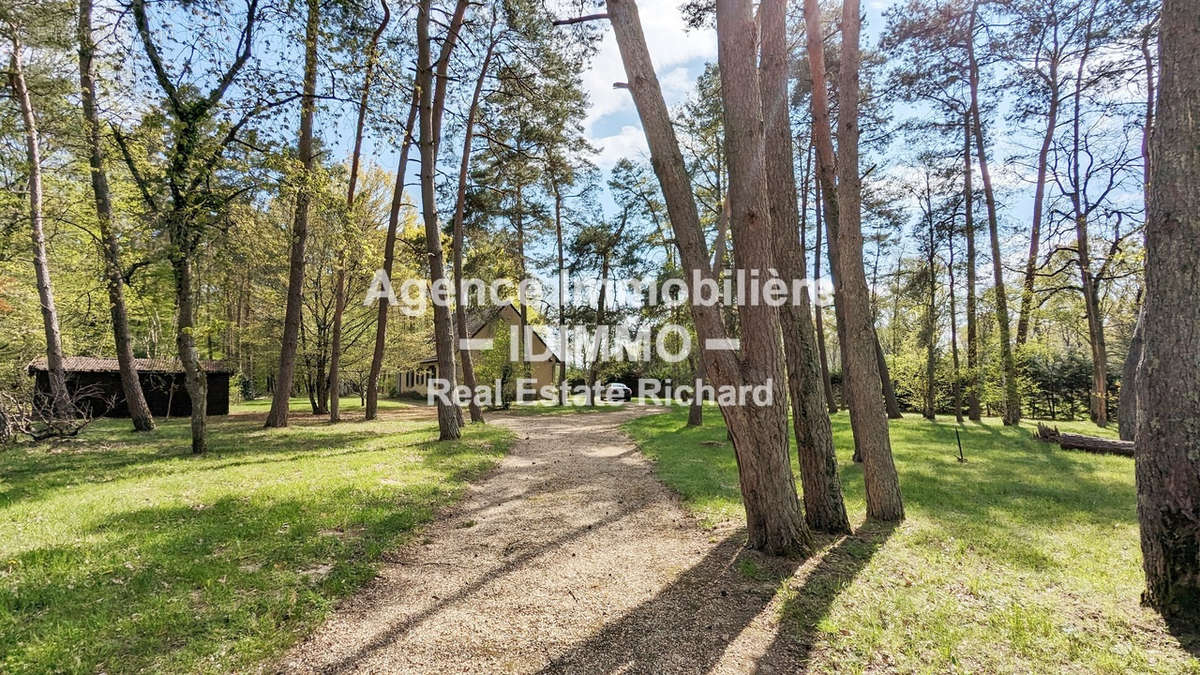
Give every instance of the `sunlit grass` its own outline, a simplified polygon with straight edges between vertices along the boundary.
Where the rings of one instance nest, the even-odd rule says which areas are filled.
[[[1200,672],[1200,665],[1167,633],[1158,617],[1139,605],[1142,581],[1132,459],[1071,452],[1030,439],[1031,422],[1018,429],[1003,427],[997,418],[957,426],[950,417],[930,422],[912,414],[891,424],[891,436],[908,519],[894,531],[874,525],[840,541],[822,540],[821,559],[782,586],[784,629],[809,652],[812,668],[819,671],[986,672]],[[659,476],[681,494],[686,503],[709,527],[740,523],[744,518],[738,489],[736,465],[720,414],[708,408],[702,428],[686,428],[686,408],[630,421],[625,427],[656,465]],[[850,461],[853,445],[846,413],[833,420],[847,507],[857,528],[865,517],[862,469]],[[1062,430],[1108,436],[1116,434],[1079,422],[1057,424]],[[956,426],[960,432],[967,463],[957,462]]]
[[[381,420],[333,425],[299,415],[288,430],[264,430],[260,416],[213,418],[209,454],[190,456],[187,420],[165,420],[152,434],[134,435],[124,420],[101,420],[75,440],[52,446],[26,446],[0,453],[0,672],[101,671],[225,671],[249,667],[280,652],[328,614],[332,601],[359,588],[373,576],[373,566],[383,552],[397,546],[460,494],[467,481],[492,467],[509,444],[510,433],[495,427],[469,426],[461,443],[436,443],[436,423],[419,418],[405,419],[394,402],[385,402]],[[270,402],[255,401],[234,410],[264,412]],[[345,413],[356,415],[358,399],[343,399]],[[308,402],[295,399],[292,410],[304,411]]]

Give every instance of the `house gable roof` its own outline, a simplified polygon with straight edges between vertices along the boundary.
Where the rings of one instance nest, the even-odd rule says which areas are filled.
[[[519,319],[519,309],[514,302],[508,301],[507,303],[496,306],[472,309],[467,312],[467,338],[474,338],[487,326],[497,319],[502,317],[509,308]],[[550,357],[547,361],[558,364],[561,360],[535,326],[530,326],[532,334],[544,351],[549,353]],[[437,358],[435,354],[418,362],[423,365],[436,363]],[[513,325],[513,321],[509,321],[509,325]]]

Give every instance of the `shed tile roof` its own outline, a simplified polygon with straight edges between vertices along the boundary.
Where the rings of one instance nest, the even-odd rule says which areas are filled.
[[[64,370],[68,372],[85,372],[90,373],[119,372],[118,360],[114,358],[79,356],[68,356],[63,359]],[[140,372],[165,373],[183,373],[182,363],[177,359],[143,359],[134,359],[135,368]],[[233,368],[225,361],[201,360],[199,365],[207,373],[233,373]],[[47,370],[47,358],[41,357],[30,362],[26,369],[29,374]]]

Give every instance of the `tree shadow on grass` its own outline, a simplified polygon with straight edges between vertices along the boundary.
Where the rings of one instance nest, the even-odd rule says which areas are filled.
[[[197,670],[203,658],[214,671],[245,664],[271,654],[322,617],[329,599],[347,594],[373,578],[373,563],[433,517],[449,499],[447,491],[432,482],[394,490],[367,491],[344,485],[294,498],[226,496],[201,508],[174,504],[114,513],[76,541],[23,551],[8,562],[8,583],[0,586],[0,614],[11,612],[11,632],[0,631],[0,671],[5,670],[5,654],[32,671],[164,670],[182,672]]]
[[[540,545],[532,546],[522,552],[487,570],[481,569],[471,582],[452,594],[438,598],[432,606],[412,614],[396,622],[350,653],[320,666],[320,672],[342,672],[360,669],[371,656],[401,638],[411,630],[453,605],[466,601],[496,579],[517,571],[536,559],[589,534],[594,530],[619,521],[641,509],[641,505],[631,505],[623,509],[616,510],[598,521],[573,529],[550,541]]]
[[[1168,632],[1177,639],[1181,647],[1195,658],[1200,659],[1200,616],[1196,615],[1189,616],[1169,615],[1163,616]]]
[[[799,558],[775,558],[744,550],[745,531],[740,529],[724,539],[696,564],[682,573],[654,597],[606,625],[598,632],[552,660],[541,672],[708,672],[721,661],[731,642],[764,611],[774,597],[780,580],[791,576],[803,561]],[[795,651],[794,645],[776,639],[767,655],[782,656],[781,651]]]
[[[802,585],[793,591],[783,604],[779,630],[772,644],[758,661],[754,673],[766,673],[779,672],[773,662],[776,655],[787,649],[797,650],[798,660],[807,662],[814,646],[819,640],[819,624],[829,611],[840,592],[850,585],[895,530],[897,524],[868,521],[855,534],[844,537],[822,555],[820,561],[804,578]]]
[[[132,434],[110,420],[73,440],[59,444],[23,447],[0,454],[0,508],[41,497],[63,487],[92,483],[105,483],[135,478],[291,462],[298,460],[403,448],[421,454],[427,462],[444,460],[446,455],[474,449],[474,445],[500,442],[499,432],[489,429],[472,430],[459,444],[433,444],[436,432],[432,422],[399,420],[368,430],[361,424],[298,424],[289,429],[263,430],[259,423],[232,417],[210,424],[209,452],[200,456],[191,455],[188,446],[189,429],[186,420],[170,420],[148,434]]]
[[[155,476],[290,461],[312,456],[312,451],[322,451],[322,455],[355,453],[378,449],[368,447],[374,437],[358,430],[315,434],[265,434],[252,440],[238,440],[234,432],[218,429],[211,440],[213,447],[207,455],[197,456],[179,452],[172,437],[133,437],[112,445],[76,445],[66,449],[25,448],[0,455],[0,508],[22,501],[31,500],[64,487],[90,483],[103,483],[151,475]]]

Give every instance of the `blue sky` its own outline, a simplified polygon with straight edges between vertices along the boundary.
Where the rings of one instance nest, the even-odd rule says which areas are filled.
[[[584,127],[588,140],[600,150],[594,160],[602,170],[607,170],[622,157],[648,157],[643,133],[631,98],[627,90],[613,89],[612,84],[626,79],[611,30],[606,30],[596,55],[581,76],[590,104]],[[673,108],[686,100],[695,91],[695,82],[707,63],[716,60],[716,35],[711,29],[687,30],[679,10],[680,0],[640,0],[639,8],[645,34],[666,101]],[[326,115],[338,117],[337,122],[322,128],[338,128],[337,138],[325,138],[340,155],[348,155],[352,144],[352,116],[341,111],[326,111]],[[864,28],[864,43],[874,44],[883,24],[882,13],[891,0],[866,0],[867,23]],[[398,150],[389,143],[369,138],[366,143],[373,161],[389,170],[394,169]]]
[[[693,93],[696,78],[701,74],[706,63],[716,60],[716,36],[712,30],[686,31],[678,7],[681,0],[641,0],[638,5],[651,55],[668,105],[674,107]],[[606,34],[592,65],[583,75],[583,81],[592,105],[585,127],[591,141],[602,149],[597,160],[602,168],[606,168],[623,156],[638,156],[646,153],[645,141],[631,98],[626,90],[612,90],[612,82],[625,81],[624,72],[611,31]],[[891,3],[887,0],[868,0],[865,5],[867,20],[864,30],[864,43],[873,45],[883,25],[882,12]]]
[[[626,79],[611,30],[605,26],[604,36],[593,59],[581,76],[589,101],[589,110],[584,122],[585,135],[599,151],[594,161],[605,172],[621,157],[648,159],[644,136],[631,97],[626,89],[613,89],[612,84]],[[703,71],[705,64],[716,59],[716,37],[713,29],[687,31],[678,8],[682,0],[639,0],[639,9],[652,58],[668,105],[673,107],[682,103],[694,92],[696,79]],[[1017,253],[1026,246],[1022,225],[1030,220],[1033,193],[1029,168],[1008,163],[1007,158],[1032,146],[1032,141],[1027,133],[1001,122],[992,132],[994,144],[988,151],[993,181],[1001,202],[1002,246],[1008,255]],[[875,46],[884,27],[883,13],[896,2],[892,0],[864,0],[865,23],[863,33],[864,48]],[[906,183],[917,184],[913,170],[904,167],[911,149],[903,138],[885,151],[890,165],[875,175],[891,175]],[[337,122],[319,126],[324,129],[339,128],[338,139],[325,138],[342,157],[348,154],[351,138],[352,115],[328,109],[325,115],[341,117]],[[373,161],[389,170],[394,170],[397,157],[396,147],[379,139],[368,139],[367,147]],[[409,193],[415,197],[415,165],[411,165],[408,178]],[[897,115],[921,115],[920,106],[909,106]],[[915,193],[904,197],[915,217]],[[606,198],[601,201],[612,211],[612,201]]]

